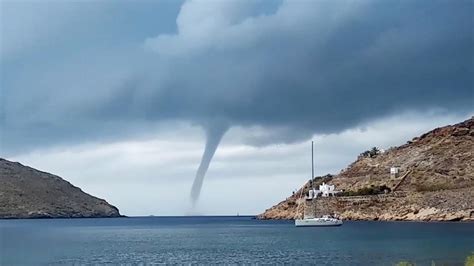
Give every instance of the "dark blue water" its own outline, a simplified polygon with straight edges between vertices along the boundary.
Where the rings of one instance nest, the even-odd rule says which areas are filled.
[[[408,261],[422,265],[431,265],[432,261],[439,265],[462,265],[469,254],[474,251],[474,223],[422,223],[400,222],[346,222],[342,227],[324,228],[295,228],[292,221],[264,221],[254,220],[249,217],[145,217],[139,218],[95,219],[19,220],[0,220],[0,265],[33,264],[114,264],[203,263],[250,263],[273,264],[277,263],[298,264],[307,263],[325,265],[392,265],[402,261]]]

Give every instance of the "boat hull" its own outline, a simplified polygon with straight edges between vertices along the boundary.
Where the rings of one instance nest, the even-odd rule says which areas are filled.
[[[295,220],[295,226],[298,227],[325,227],[336,226],[340,226],[344,223],[340,220],[328,221],[326,221],[315,219],[299,219]]]

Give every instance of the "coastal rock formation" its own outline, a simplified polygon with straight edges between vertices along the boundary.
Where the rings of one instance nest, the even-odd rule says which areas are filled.
[[[344,191],[341,196],[325,198],[309,201],[299,198],[300,194],[305,194],[310,188],[310,181],[295,194],[259,215],[259,219],[293,219],[297,213],[302,213],[302,209],[296,211],[297,206],[305,208],[305,212],[316,215],[329,214],[335,214],[346,220],[404,220],[433,221],[474,220],[474,117],[456,125],[441,127],[415,138],[401,146],[391,148],[387,151],[365,152],[360,155],[357,160],[337,175],[318,178],[314,180],[316,186],[324,181],[334,184],[336,188]],[[394,175],[389,172],[395,167],[399,172]]]
[[[105,200],[94,197],[84,192],[79,188],[74,186],[60,177],[28,167],[16,162],[13,162],[0,158],[0,218],[64,218],[97,217],[117,217],[121,216],[117,208],[107,203]]]

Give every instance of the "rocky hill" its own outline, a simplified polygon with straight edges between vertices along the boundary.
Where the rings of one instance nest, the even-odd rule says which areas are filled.
[[[94,197],[84,192],[79,188],[74,186],[60,177],[28,167],[16,162],[13,162],[0,158],[0,218],[69,218],[92,217],[120,217],[119,210],[102,199]]]
[[[338,175],[314,178],[315,186],[324,181],[336,185],[336,189],[345,191],[336,197],[322,198],[311,201],[300,200],[299,195],[307,193],[311,186],[310,181],[294,195],[265,211],[259,218],[264,219],[294,219],[296,212],[296,205],[305,208],[305,212],[316,215],[329,214],[335,214],[340,216],[344,219],[365,220],[474,220],[474,117],[455,125],[438,128],[413,139],[402,146],[390,148],[386,151],[368,151],[361,154],[354,163],[350,165]],[[390,174],[391,168],[398,168],[398,174]],[[301,208],[297,213],[303,213]]]

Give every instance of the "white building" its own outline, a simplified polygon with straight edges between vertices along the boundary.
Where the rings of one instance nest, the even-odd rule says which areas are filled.
[[[398,166],[394,166],[390,168],[390,176],[391,178],[395,178],[398,177],[400,171],[400,167]]]
[[[322,194],[323,197],[333,196],[339,192],[335,190],[335,186],[334,185],[330,185],[326,184],[323,181],[323,184],[319,185],[319,190]]]
[[[313,188],[309,190],[308,196],[307,199],[311,199],[316,198],[320,195],[323,197],[335,196],[338,192],[339,193],[341,192],[336,190],[334,185],[329,185],[323,182],[320,186],[319,184],[319,189],[317,190]]]

